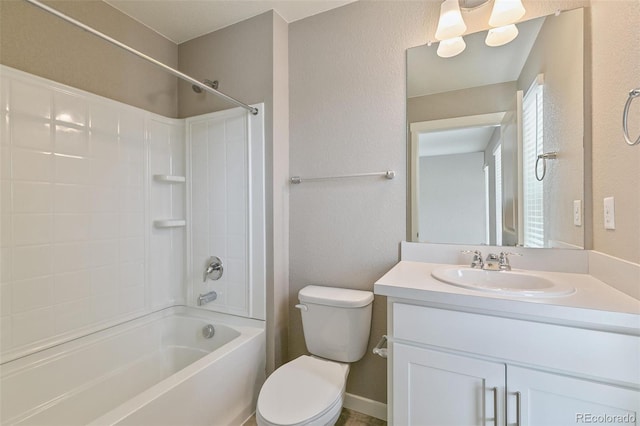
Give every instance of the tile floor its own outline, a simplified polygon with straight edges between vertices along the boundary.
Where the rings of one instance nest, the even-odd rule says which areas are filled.
[[[342,412],[335,426],[386,426],[387,422],[349,409],[343,408]],[[243,426],[257,426],[255,415],[245,422]]]

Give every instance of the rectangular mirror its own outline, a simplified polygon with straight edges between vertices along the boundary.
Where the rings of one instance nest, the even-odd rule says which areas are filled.
[[[450,58],[441,58],[436,54],[437,44],[421,46],[407,50],[407,108],[410,179],[409,240],[417,242],[502,245],[507,246],[584,248],[584,87],[584,10],[578,9],[518,23],[519,35],[510,43],[495,48],[485,45],[486,31],[463,36],[467,46],[461,54]]]

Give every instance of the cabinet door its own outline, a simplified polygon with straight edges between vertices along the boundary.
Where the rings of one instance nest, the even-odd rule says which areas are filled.
[[[392,382],[393,396],[392,421],[395,426],[440,426],[503,425],[504,409],[505,365],[457,355],[396,343],[392,344]]]
[[[508,365],[507,370],[507,425],[528,426],[573,426],[581,424],[615,425],[626,424],[637,424],[638,416],[640,412],[640,391],[611,385],[518,367]]]

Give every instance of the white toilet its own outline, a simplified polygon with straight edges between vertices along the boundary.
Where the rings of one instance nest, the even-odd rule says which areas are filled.
[[[265,382],[259,394],[256,411],[257,424],[261,426],[289,426],[306,425],[319,426],[334,425],[338,419],[343,405],[347,377],[349,372],[349,363],[360,360],[365,354],[369,337],[373,297],[373,292],[329,287],[307,286],[299,291],[299,304],[295,306],[302,311],[303,328],[307,350],[315,356],[303,355],[277,369]]]

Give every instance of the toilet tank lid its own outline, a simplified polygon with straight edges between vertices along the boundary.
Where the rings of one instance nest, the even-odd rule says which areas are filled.
[[[350,289],[309,285],[300,290],[298,295],[300,302],[339,307],[354,308],[366,306],[373,302],[374,297],[373,293],[369,291],[356,290]]]

